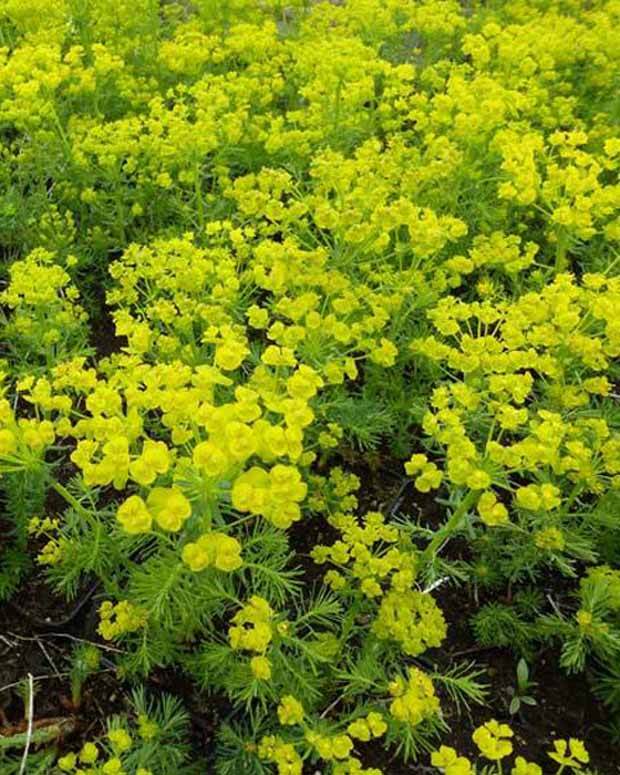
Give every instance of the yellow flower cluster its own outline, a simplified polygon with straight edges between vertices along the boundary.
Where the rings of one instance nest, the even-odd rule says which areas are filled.
[[[514,521],[529,533],[532,545],[557,551],[569,550],[560,523],[564,503],[569,507],[581,493],[602,494],[606,489],[620,487],[617,431],[595,412],[597,404],[611,390],[604,372],[620,347],[612,310],[620,299],[618,279],[587,273],[579,282],[570,274],[559,274],[538,293],[527,292],[513,300],[467,302],[447,295],[427,313],[439,335],[416,339],[411,345],[414,352],[446,367],[452,379],[434,388],[423,426],[439,459],[431,463],[427,454],[415,453],[405,467],[422,493],[444,484],[473,492],[481,521],[489,527],[508,526]]]
[[[538,531],[534,535],[534,543],[538,548],[550,551],[562,551],[565,546],[565,539],[562,532],[559,528],[551,527]]]
[[[279,528],[286,528],[302,517],[299,502],[305,498],[307,486],[301,479],[301,475],[295,467],[278,464],[267,471],[259,467],[254,466],[239,476],[234,483],[231,495],[232,504],[237,510],[263,516]]]
[[[306,740],[316,751],[321,758],[327,761],[340,760],[347,760],[353,748],[353,742],[349,736],[344,734],[330,736],[321,734],[314,731],[307,731],[305,737]]]
[[[124,600],[116,604],[106,600],[99,608],[100,623],[98,629],[98,631],[105,640],[111,640],[125,633],[134,632],[141,629],[146,623],[146,613],[138,607],[134,605],[129,601]]]
[[[66,269],[59,263],[55,254],[43,248],[37,248],[23,259],[12,263],[9,268],[9,281],[5,290],[0,293],[0,302],[13,312],[10,321],[3,326],[3,335],[17,352],[26,350],[34,360],[27,365],[31,369],[40,361],[43,365],[49,360],[45,353],[53,353],[56,358],[66,357],[74,348],[84,346],[87,338],[87,315],[79,303],[79,293]],[[65,266],[70,267],[76,260],[70,257],[64,260]]]
[[[475,729],[473,739],[483,758],[499,763],[514,753],[511,739],[515,736],[509,725],[499,723],[494,718]],[[589,755],[582,741],[574,737],[569,740],[556,740],[552,751],[547,752],[548,757],[559,765],[558,774],[568,766],[574,771],[578,771],[590,761]],[[446,775],[474,775],[477,770],[473,760],[465,756],[459,756],[456,749],[443,745],[431,754],[431,763]],[[510,771],[511,775],[543,775],[543,769],[537,764],[527,761],[521,756],[517,756]]]
[[[439,712],[440,707],[431,678],[417,668],[409,667],[406,679],[400,676],[390,683],[389,688],[390,693],[394,698],[390,705],[390,713],[394,718],[411,726],[415,727],[426,719],[435,715]]]
[[[371,739],[381,737],[387,730],[387,725],[380,713],[375,712],[371,712],[364,718],[360,718],[352,722],[347,728],[348,733],[351,737],[366,743]]]
[[[278,775],[301,775],[303,766],[303,761],[291,743],[284,742],[282,739],[276,736],[264,736],[258,748],[258,754],[261,759],[265,761],[272,762],[277,766]]]
[[[212,566],[219,570],[229,572],[242,567],[241,545],[237,539],[222,533],[212,532],[203,535],[195,542],[191,542],[185,545],[182,552],[182,559],[195,573]]]
[[[582,741],[576,738],[572,738],[569,740],[556,740],[554,743],[554,750],[548,754],[550,758],[560,765],[564,767],[568,766],[576,769],[580,769],[582,764],[587,764],[589,761],[589,755]]]
[[[117,518],[126,532],[133,534],[144,533],[150,531],[153,520],[164,530],[175,532],[179,531],[191,514],[191,504],[177,487],[168,488],[156,487],[150,490],[146,503],[139,495],[133,495],[126,499],[119,507],[117,513]]]
[[[275,614],[266,600],[258,596],[252,596],[242,609],[235,614],[228,632],[229,641],[232,649],[254,651],[261,655],[266,651],[273,637],[273,628],[272,621]]]
[[[331,562],[343,571],[330,571],[325,575],[326,582],[334,589],[344,589],[346,582],[342,572],[347,571],[359,584],[359,588],[366,597],[371,598],[380,597],[385,593],[381,583],[390,583],[394,590],[402,591],[411,587],[415,578],[416,568],[415,555],[401,550],[393,545],[403,538],[397,528],[386,524],[383,515],[378,512],[368,512],[361,521],[349,514],[337,514],[329,519],[341,534],[342,538],[331,546],[316,545],[310,554],[316,563]]]
[[[347,576],[356,582],[362,595],[371,600],[381,598],[371,629],[378,637],[397,641],[406,655],[417,656],[429,648],[439,646],[447,634],[446,621],[431,594],[413,589],[418,562],[416,553],[405,549],[406,544],[403,533],[396,527],[386,524],[383,515],[378,512],[369,512],[359,521],[351,515],[340,515],[330,520],[343,537],[330,546],[316,545],[310,554],[317,563],[329,562],[339,568],[325,573],[325,582],[335,590],[348,594],[351,590]]]
[[[431,756],[431,761],[432,765],[442,770],[445,775],[471,775],[472,771],[472,765],[468,758],[458,755],[455,749],[449,746],[441,746],[438,750],[433,752]]]
[[[341,518],[354,511],[358,504],[358,500],[355,494],[360,486],[360,479],[352,473],[345,473],[342,468],[335,466],[330,469],[329,474],[325,477],[314,475],[309,476],[309,489],[308,506],[314,511],[322,514],[326,514],[329,521],[337,525]]]
[[[473,740],[483,756],[488,759],[494,761],[500,760],[510,755],[513,750],[513,746],[509,739],[513,737],[513,730],[506,724],[502,724],[492,719],[476,729],[473,734]]]
[[[428,649],[440,646],[447,634],[447,627],[443,614],[432,596],[425,592],[414,590],[400,591],[394,588],[382,598],[377,617],[372,626],[372,630],[381,638],[392,639],[398,642],[404,653],[410,656],[417,656]]]
[[[41,565],[55,565],[61,562],[68,545],[67,539],[59,535],[60,519],[47,517],[42,519],[39,517],[33,517],[29,520],[27,529],[29,535],[36,538],[47,537],[49,540],[45,543],[37,556],[37,563]]]
[[[291,695],[287,695],[282,698],[279,705],[278,704],[277,713],[281,725],[296,725],[301,723],[304,718],[304,712],[302,704]]]
[[[139,714],[135,737],[123,726],[115,726],[109,729],[105,738],[95,742],[87,741],[77,753],[71,752],[60,757],[56,763],[59,771],[79,775],[155,775],[153,771],[144,767],[135,767],[126,760],[133,755],[141,754],[136,750],[141,741],[145,743],[150,742],[159,730],[159,724],[145,714]]]

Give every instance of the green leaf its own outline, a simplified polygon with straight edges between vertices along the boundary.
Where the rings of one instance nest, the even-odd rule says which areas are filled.
[[[529,669],[527,663],[524,658],[521,658],[517,665],[517,678],[519,687],[522,688],[526,687],[528,685],[529,673]]]

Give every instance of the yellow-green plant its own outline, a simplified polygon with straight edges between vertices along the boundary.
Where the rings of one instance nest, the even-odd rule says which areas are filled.
[[[220,730],[216,766],[220,773],[300,773],[306,762],[339,774],[364,772],[367,743],[395,749],[406,758],[428,755],[447,723],[439,695],[460,703],[485,701],[479,670],[458,664],[433,667],[450,627],[437,600],[437,586],[453,581],[499,596],[473,618],[479,639],[527,652],[528,661],[544,639],[561,639],[563,668],[581,671],[591,655],[606,669],[598,685],[612,706],[620,650],[614,575],[620,560],[615,496],[620,482],[620,415],[617,409],[620,206],[618,108],[619,0],[514,0],[485,4],[452,0],[263,0],[136,0],[6,0],[0,9],[0,242],[8,255],[0,295],[4,347],[0,404],[0,470],[15,536],[0,582],[0,594],[9,594],[28,565],[28,535],[51,584],[71,597],[96,582],[100,638],[122,644],[125,675],[139,676],[163,666],[187,670],[202,691],[224,694],[232,713]],[[357,507],[374,468],[403,469],[425,505],[435,498],[440,519]],[[548,573],[565,585],[562,607],[534,592]]]

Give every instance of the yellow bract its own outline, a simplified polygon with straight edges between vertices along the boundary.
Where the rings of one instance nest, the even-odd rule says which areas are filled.
[[[189,566],[192,571],[198,572],[208,567],[212,566],[219,570],[229,572],[237,569],[242,566],[241,552],[242,548],[238,540],[231,536],[215,532],[202,535],[197,541],[189,543],[184,546],[182,553],[183,561]]]

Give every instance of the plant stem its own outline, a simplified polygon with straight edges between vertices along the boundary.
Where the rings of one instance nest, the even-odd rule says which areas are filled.
[[[52,487],[76,512],[85,517],[90,517],[90,512],[82,506],[79,502],[63,485],[56,481],[52,481]]]
[[[565,272],[568,267],[567,253],[568,243],[567,236],[562,232],[557,239],[555,269],[557,273]]]
[[[476,500],[477,496],[477,491],[470,490],[461,502],[445,525],[437,531],[432,539],[422,554],[422,565],[427,565],[438,551],[441,545],[458,527],[463,517]]]
[[[205,221],[203,197],[201,178],[201,171],[198,159],[195,164],[194,175],[194,184],[199,226],[201,233],[204,231]]]

